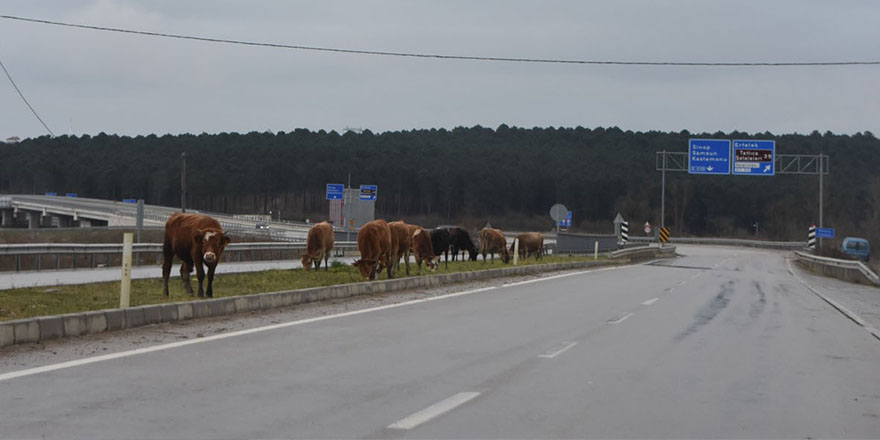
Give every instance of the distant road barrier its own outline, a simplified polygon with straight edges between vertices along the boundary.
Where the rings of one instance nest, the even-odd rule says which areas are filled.
[[[805,242],[781,242],[741,239],[718,238],[681,237],[674,236],[669,238],[671,243],[684,244],[712,245],[735,246],[774,249],[782,249],[789,250],[805,248]],[[634,237],[630,236],[629,241],[642,243],[657,242],[656,238],[650,237]]]
[[[96,256],[104,256],[103,263],[97,263],[109,266],[121,257],[123,245],[119,243],[97,244],[78,244],[51,243],[47,244],[8,244],[0,245],[0,260],[13,259],[15,264],[0,264],[0,271],[22,271],[22,257],[33,256],[36,270],[44,269],[42,262],[44,257],[54,258],[54,264],[49,264],[46,268],[58,269],[70,267],[74,269],[78,267],[78,256],[88,256],[87,268],[94,268],[96,264]],[[255,253],[278,253],[278,259],[294,258],[296,252],[300,252],[306,250],[306,243],[298,242],[259,242],[255,243],[232,243],[227,246],[224,252],[226,261],[242,261],[243,253],[250,252],[252,258]],[[159,243],[138,243],[133,245],[133,253],[141,260],[150,260],[149,264],[157,264],[161,262],[163,245]],[[357,242],[336,242],[333,249],[339,251],[353,250],[357,249]],[[69,266],[66,261],[62,265],[62,256],[72,256]],[[154,259],[142,258],[149,255],[153,255]]]
[[[876,274],[861,261],[853,260],[845,260],[813,255],[805,252],[796,251],[794,253],[798,262],[809,270],[820,273],[824,275],[850,282],[860,282],[880,286],[880,277]]]

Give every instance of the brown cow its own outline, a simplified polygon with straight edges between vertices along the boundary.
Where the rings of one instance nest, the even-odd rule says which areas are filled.
[[[421,273],[421,267],[422,261],[425,261],[427,268],[432,271],[436,270],[439,264],[439,256],[435,256],[430,236],[430,232],[424,228],[418,227],[414,230],[412,237],[413,239],[412,247],[419,273]]]
[[[198,280],[198,297],[213,297],[213,291],[212,287],[215,270],[224,249],[231,239],[224,233],[219,223],[213,218],[199,214],[192,214],[174,213],[166,223],[163,247],[163,267],[164,291],[165,297],[169,296],[168,284],[173,257],[177,256],[182,262],[180,272],[185,287],[192,296],[193,291],[190,281],[190,274],[195,267]],[[203,292],[203,281],[205,277],[205,270],[203,266],[207,266],[207,289]]]
[[[520,258],[526,258],[533,253],[536,255],[536,260],[542,258],[543,250],[543,236],[541,233],[533,232],[523,233],[519,234],[514,238],[519,240],[519,254]],[[510,250],[512,254],[514,251],[514,244],[512,244]]]
[[[510,259],[510,255],[508,251],[505,238],[503,233],[501,230],[489,228],[485,228],[480,231],[479,239],[480,242],[479,246],[485,263],[487,253],[491,255],[492,259],[492,263],[494,263],[494,254],[499,253],[503,263],[508,263]]]
[[[311,269],[313,263],[316,270],[320,268],[321,260],[324,260],[325,271],[328,271],[330,252],[333,248],[334,244],[334,233],[331,224],[325,221],[314,225],[308,232],[307,241],[307,248],[301,259],[303,269],[307,271]]]
[[[417,226],[407,224],[402,221],[396,221],[388,224],[391,230],[392,250],[391,258],[393,266],[393,273],[396,275],[399,268],[401,256],[404,259],[406,272],[408,276],[410,273],[409,256],[412,251],[412,235]]]
[[[374,280],[383,267],[387,267],[389,279],[391,276],[391,231],[389,225],[383,220],[379,219],[367,223],[359,229],[357,240],[361,258],[353,263],[359,270],[363,280]]]

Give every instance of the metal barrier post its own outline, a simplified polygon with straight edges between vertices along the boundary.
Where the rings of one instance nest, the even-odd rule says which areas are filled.
[[[120,296],[120,308],[128,308],[130,304],[131,274],[132,266],[132,247],[134,234],[128,232],[124,234],[122,262],[122,274]]]

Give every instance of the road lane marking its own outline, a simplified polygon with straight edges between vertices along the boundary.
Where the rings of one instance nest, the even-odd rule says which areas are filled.
[[[629,313],[621,317],[616,320],[610,321],[607,322],[610,324],[618,324],[622,322],[627,319],[633,315],[633,313]]]
[[[655,298],[648,300],[641,303],[643,305],[650,305],[654,303],[660,299],[658,298]]]
[[[568,342],[562,347],[551,352],[542,354],[537,357],[543,358],[552,359],[573,347],[579,343],[576,342]]]
[[[472,400],[481,394],[478,392],[461,392],[428,407],[411,415],[392,424],[386,428],[390,429],[409,430],[448,412]]]
[[[643,264],[637,264],[595,269],[583,270],[576,272],[520,282],[487,287],[441,295],[370,308],[276,324],[193,339],[98,356],[37,367],[0,374],[0,382],[7,380],[74,367],[170,349],[256,333],[328,320],[415,305],[450,298],[469,295],[496,289],[530,283],[577,275],[587,275],[598,272],[639,267]]]

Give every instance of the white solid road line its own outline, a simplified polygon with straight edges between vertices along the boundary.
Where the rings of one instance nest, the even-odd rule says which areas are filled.
[[[625,315],[616,320],[612,321],[608,321],[609,324],[618,324],[622,322],[627,319],[633,315],[633,313],[629,313]]]
[[[408,306],[455,297],[464,296],[495,289],[577,275],[593,273],[610,270],[637,267],[641,265],[627,265],[607,268],[587,270],[526,281],[487,287],[399,303],[330,315],[277,324],[220,334],[194,339],[115,353],[59,363],[0,374],[0,382],[16,378],[22,377],[116,359],[212,341],[283,328],[356,315]]]
[[[452,410],[466,403],[480,395],[480,392],[461,392],[430,406],[388,426],[387,429],[395,429],[406,430],[414,428],[426,422]]]
[[[553,351],[539,355],[538,357],[543,358],[552,359],[573,347],[579,343],[575,342],[566,342],[564,346]]]
[[[648,300],[641,303],[643,305],[650,305],[654,303],[660,299],[658,298],[655,298]]]

